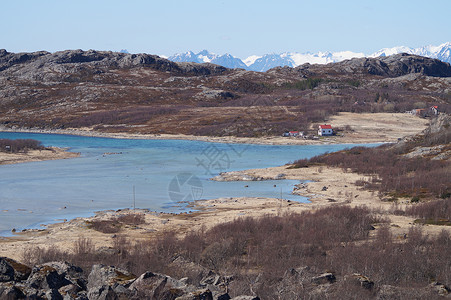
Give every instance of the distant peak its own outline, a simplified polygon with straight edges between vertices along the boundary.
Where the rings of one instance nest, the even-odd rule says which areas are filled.
[[[199,55],[210,55],[211,53],[209,51],[204,49],[205,50],[203,50],[196,54]]]
[[[451,64],[451,42],[446,42],[438,46],[425,46],[417,48],[413,48],[406,46],[398,46],[390,48],[384,48],[371,54],[367,55],[361,52],[355,52],[346,50],[333,52],[329,51],[320,51],[315,53],[307,52],[301,53],[295,52],[270,53],[262,55],[252,55],[244,59],[237,58],[231,54],[227,53],[220,55],[214,54],[205,49],[196,54],[191,51],[181,54],[172,55],[169,59],[175,61],[210,62],[230,68],[243,68],[255,71],[266,71],[271,68],[278,66],[291,66],[295,67],[306,63],[315,64],[325,64],[343,61],[349,59],[366,57],[370,58],[390,56],[396,54],[405,53],[438,59]]]

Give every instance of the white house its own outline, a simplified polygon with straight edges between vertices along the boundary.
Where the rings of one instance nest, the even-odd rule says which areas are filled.
[[[323,125],[319,125],[318,131],[318,135],[321,136],[329,136],[333,135],[333,130],[331,125],[325,124]]]

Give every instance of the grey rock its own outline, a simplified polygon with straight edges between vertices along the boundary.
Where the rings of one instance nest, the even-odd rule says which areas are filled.
[[[110,266],[100,265],[94,265],[88,277],[88,282],[87,286],[88,294],[87,294],[89,299],[116,299],[117,296],[126,297],[130,294],[130,290],[128,288],[136,278],[135,275],[125,270]]]
[[[88,291],[87,295],[88,299],[93,300],[114,300],[119,299],[117,293],[113,290],[111,286],[97,286],[99,287],[94,287]]]
[[[205,290],[200,290],[194,291],[182,296],[175,298],[177,300],[213,300],[213,296],[211,291],[207,289],[203,289]]]
[[[58,289],[70,283],[64,276],[60,275],[56,269],[48,265],[38,265],[33,267],[32,271],[26,282],[27,285],[31,287],[39,290],[43,290]]]
[[[125,270],[111,266],[99,265],[93,265],[91,272],[88,277],[88,284],[87,286],[88,290],[95,286],[104,285],[112,285],[119,284],[128,286],[136,279],[135,275]]]
[[[231,298],[231,300],[259,300],[261,299],[257,296],[239,296]]]
[[[73,299],[77,297],[80,292],[82,292],[82,288],[78,285],[72,284],[68,284],[68,285],[61,287],[58,291],[64,298],[68,298]]]
[[[20,299],[25,298],[25,294],[16,286],[10,283],[0,283],[0,299],[10,300],[16,299]]]
[[[29,276],[31,272],[31,268],[16,261],[12,259],[4,257],[0,257],[0,282],[17,281],[25,280]]]
[[[367,277],[361,274],[356,273],[351,276],[358,284],[364,288],[368,289],[372,289],[374,286],[374,282]]]
[[[230,300],[231,298],[229,294],[227,293],[223,293],[219,294],[213,294],[213,298],[216,300]]]
[[[447,296],[451,293],[451,289],[447,286],[441,283],[437,282],[432,282],[430,285],[430,287],[434,290],[441,296]]]
[[[62,295],[57,291],[59,290],[52,289],[50,290],[45,290],[44,298],[50,300],[63,300],[63,299]]]
[[[151,299],[173,299],[176,297],[184,295],[190,288],[182,281],[177,280],[165,275],[150,272],[146,272],[137,278],[129,287],[129,288],[134,294]]]

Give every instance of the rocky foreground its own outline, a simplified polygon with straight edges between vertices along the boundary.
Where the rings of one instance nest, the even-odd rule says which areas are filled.
[[[94,265],[88,277],[81,268],[66,262],[51,262],[38,265],[31,268],[16,261],[2,256],[0,260],[0,299],[80,299],[177,299],[181,300],[196,299],[216,299],[220,300],[233,299],[249,300],[260,298],[252,296],[242,296],[231,298],[226,291],[226,284],[231,278],[216,275],[209,271],[201,281],[200,286],[195,286],[188,283],[188,277],[178,280],[162,274],[154,273],[149,271],[137,276],[125,270],[111,266],[99,265]]]
[[[174,299],[179,300],[204,299],[227,300],[231,299],[240,300],[254,300],[261,299],[257,296],[237,296],[232,298],[227,292],[229,283],[234,280],[233,276],[221,276],[198,266],[199,276],[203,276],[198,285],[190,284],[189,278],[175,279],[169,276],[149,271],[137,276],[123,269],[99,264],[93,266],[91,272],[86,276],[84,270],[67,262],[60,261],[50,262],[34,266],[31,268],[16,261],[5,257],[0,257],[0,299],[97,299]],[[332,273],[325,273],[314,276],[309,267],[302,267],[287,271],[279,285],[281,294],[286,290],[296,290],[296,286],[309,287],[313,288],[313,294],[332,288],[335,282],[344,281],[359,289],[370,291],[374,288],[374,283],[364,275],[355,273],[339,279]],[[446,286],[437,282],[433,282],[428,287],[413,289],[417,295],[444,297],[449,296],[450,289]],[[403,295],[409,289],[386,285],[379,289],[379,299],[392,299],[397,296]],[[180,258],[176,258],[183,264],[191,264]],[[294,294],[292,299],[297,299]]]

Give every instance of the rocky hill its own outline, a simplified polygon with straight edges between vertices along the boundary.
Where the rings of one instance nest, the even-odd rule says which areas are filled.
[[[437,105],[445,112],[450,111],[451,77],[451,68],[449,64],[433,59],[413,55],[401,54],[386,57],[353,59],[334,64],[320,65],[305,64],[295,68],[279,67],[263,73],[227,68],[209,63],[178,63],[153,55],[112,52],[72,50],[57,52],[10,53],[0,49],[0,125],[9,126],[43,128],[74,128],[87,127],[102,131],[146,133],[178,133],[198,135],[230,135],[245,136],[278,135],[285,130],[307,130],[312,122],[325,122],[328,116],[341,111],[368,112],[397,112]]]

